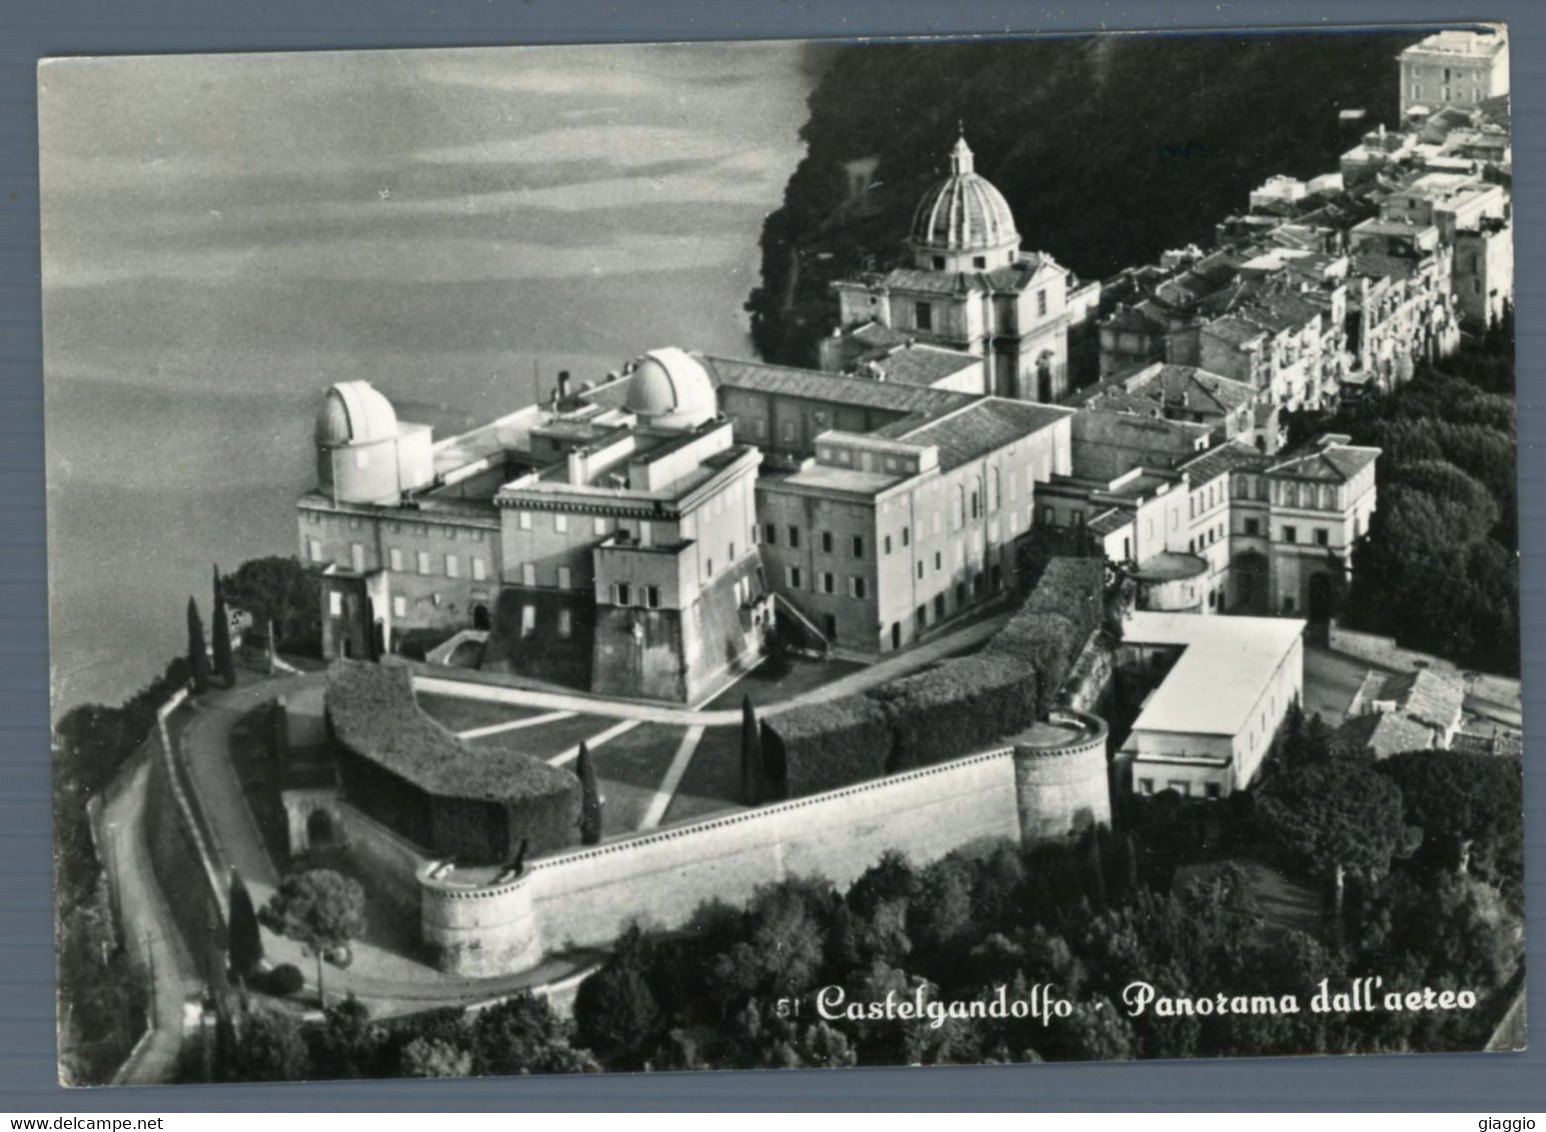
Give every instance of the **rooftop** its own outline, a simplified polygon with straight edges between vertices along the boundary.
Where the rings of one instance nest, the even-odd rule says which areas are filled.
[[[1377,759],[1383,759],[1402,752],[1429,749],[1433,744],[1433,734],[1425,727],[1397,713],[1374,713],[1347,720],[1335,732],[1332,741],[1333,749],[1352,755],[1368,753]]]
[[[900,435],[893,431],[895,426],[878,430],[877,434],[923,446],[933,446],[938,449],[940,470],[947,471],[1011,444],[1074,415],[1074,410],[1065,407],[1024,402],[995,397],[985,397],[959,411],[910,429]]]
[[[804,397],[812,400],[889,410],[901,415],[918,413],[933,416],[970,404],[974,399],[973,395],[893,382],[888,382],[704,354],[702,360],[716,386]]]
[[[1183,651],[1170,672],[1150,696],[1134,725],[1134,730],[1233,736],[1244,730],[1257,703],[1273,676],[1301,639],[1306,622],[1294,618],[1215,616],[1137,611],[1130,614],[1123,627],[1123,643],[1182,647]]]

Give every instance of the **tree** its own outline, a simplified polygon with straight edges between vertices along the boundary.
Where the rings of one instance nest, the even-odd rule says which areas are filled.
[[[1264,787],[1256,812],[1268,839],[1312,871],[1332,882],[1335,907],[1340,921],[1345,880],[1348,874],[1375,882],[1387,872],[1393,859],[1408,856],[1416,848],[1419,833],[1405,823],[1401,793],[1391,781],[1364,763],[1334,762],[1287,768]]]
[[[581,742],[576,763],[576,773],[581,782],[582,796],[579,823],[582,844],[593,845],[601,842],[603,821],[602,802],[594,769],[587,745]]]
[[[400,1056],[399,1070],[402,1076],[417,1078],[448,1078],[465,1077],[471,1074],[473,1059],[472,1052],[454,1045],[444,1039],[421,1037],[416,1038],[404,1047]]]
[[[239,1033],[229,1060],[221,1068],[221,1077],[234,1081],[291,1081],[305,1079],[309,1074],[309,1056],[299,1022],[289,1015],[267,1010],[251,1010],[241,1019]]]
[[[748,806],[757,806],[763,802],[765,774],[760,728],[750,696],[746,694],[743,698],[743,713],[741,743],[741,791],[743,802]]]
[[[359,883],[330,869],[310,869],[289,875],[264,908],[260,919],[270,929],[302,943],[316,958],[319,1003],[326,1004],[323,974],[323,958],[327,951],[345,946],[364,932],[365,895]]]
[[[1499,888],[1510,901],[1522,901],[1523,873],[1523,824],[1522,767],[1518,760],[1489,755],[1436,750],[1402,753],[1377,763],[1378,771],[1395,783],[1401,794],[1407,820],[1422,830],[1424,840],[1415,860],[1432,868],[1471,872]]]
[[[237,978],[247,979],[262,960],[263,951],[256,911],[250,894],[238,871],[234,867],[230,869],[229,916],[229,961],[232,972]]]
[[[587,1045],[603,1053],[614,1052],[626,1055],[641,1048],[654,1035],[660,1020],[660,1012],[646,977],[647,957],[639,931],[636,927],[622,938],[612,959],[599,971],[587,978],[580,986],[574,1004],[574,1017],[580,1039]]]
[[[210,669],[202,620],[195,599],[190,595],[187,610],[188,645],[188,660],[194,693],[201,694],[208,690],[210,683]]]
[[[271,556],[245,561],[234,573],[222,578],[222,587],[228,601],[251,615],[255,624],[268,625],[283,641],[296,643],[320,633],[321,598],[318,575],[293,557]]]
[[[213,571],[213,596],[212,631],[214,666],[227,688],[234,687],[237,681],[235,662],[230,632],[230,621],[222,590],[219,571],[217,565]]]
[[[588,1051],[576,1049],[570,1044],[566,1025],[553,1011],[547,1000],[522,992],[480,1012],[473,1022],[473,1071],[480,1075],[599,1071],[599,1065]]]

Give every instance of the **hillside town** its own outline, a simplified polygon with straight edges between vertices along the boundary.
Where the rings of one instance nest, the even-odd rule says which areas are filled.
[[[360,377],[321,390],[293,560],[216,574],[209,635],[190,599],[188,669],[163,690],[135,804],[153,836],[119,867],[173,890],[184,1017],[124,1063],[122,1079],[241,1079],[290,1026],[323,1072],[359,1076],[1464,1048],[1509,1042],[1522,980],[1504,932],[1486,961],[1487,1006],[1464,1026],[1193,1034],[1185,1040],[1118,1019],[1048,1036],[942,1037],[772,1018],[757,996],[811,991],[817,971],[850,989],[1024,981],[1049,962],[1101,1001],[1118,999],[1087,937],[1105,917],[1211,915],[1198,937],[1228,971],[1301,970],[1275,948],[1314,947],[1322,965],[1361,963],[1346,924],[1406,915],[1381,885],[1406,868],[1479,918],[1519,897],[1505,823],[1484,833],[1426,807],[1436,781],[1516,795],[1521,740],[1518,682],[1347,624],[1344,610],[1381,508],[1385,452],[1340,427],[1511,324],[1514,287],[1507,56],[1501,32],[1442,31],[1400,54],[1401,121],[1343,110],[1340,167],[1306,179],[1274,174],[1216,223],[1211,244],[1177,248],[1100,280],[1084,280],[1027,241],[1006,196],[978,172],[969,119],[940,144],[940,178],[917,200],[902,259],[834,282],[831,325],[808,368],[649,341],[609,372],[544,374],[544,398],[445,437]],[[1304,811],[1345,806],[1325,824],[1360,831],[1355,844],[1310,843]],[[496,1024],[538,1033],[519,1052],[489,1044]],[[293,625],[315,626],[314,650],[292,649]],[[1084,959],[1052,959],[1062,932]],[[431,1009],[461,1018],[414,1030]]]

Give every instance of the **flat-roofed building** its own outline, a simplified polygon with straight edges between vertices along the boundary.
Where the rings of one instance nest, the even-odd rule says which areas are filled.
[[[1483,30],[1446,30],[1430,36],[1399,54],[1401,109],[1403,116],[1415,110],[1435,111],[1447,107],[1475,108],[1488,99],[1509,92],[1509,55],[1507,38],[1501,25]]]
[[[1124,622],[1118,662],[1142,686],[1151,686],[1129,734],[1115,758],[1118,788],[1146,795],[1170,789],[1188,797],[1223,798],[1250,785],[1275,738],[1289,706],[1301,697],[1303,680],[1303,635],[1305,622],[1291,618],[1195,617],[1184,613],[1132,612]]]

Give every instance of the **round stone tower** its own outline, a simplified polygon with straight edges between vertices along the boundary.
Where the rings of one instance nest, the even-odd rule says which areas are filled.
[[[1011,738],[1021,839],[1027,844],[1058,839],[1096,825],[1110,826],[1112,810],[1108,768],[1106,723],[1096,715],[1060,708],[1049,713],[1048,718]]]
[[[481,880],[478,874],[488,870],[461,871],[443,862],[431,862],[417,872],[421,896],[421,929],[423,942],[431,951],[440,970],[473,978],[508,974],[528,969],[540,961],[543,948],[534,911],[529,870],[509,881]]]

